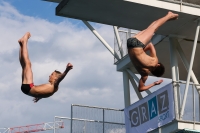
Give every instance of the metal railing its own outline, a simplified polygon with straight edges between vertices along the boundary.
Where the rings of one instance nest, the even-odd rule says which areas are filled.
[[[127,39],[134,36],[137,32],[138,34],[138,31],[134,30],[132,30],[124,28],[121,28],[117,30],[115,34],[117,34],[119,35],[119,39],[118,41],[117,35],[115,35],[114,42],[114,51],[119,55],[121,55],[121,59],[127,55],[128,54],[127,47]],[[114,60],[114,64],[115,63],[119,60],[115,58]],[[119,42],[120,40],[121,45],[119,47]]]
[[[125,133],[125,129],[124,114],[123,110],[108,108],[104,108],[92,106],[78,105],[71,104],[71,118],[69,117],[63,117],[55,116],[55,121],[59,121],[59,120],[63,122],[65,128],[61,129],[56,129],[55,128],[54,133],[74,133],[78,132],[89,133],[105,133],[110,132],[121,133]]]
[[[198,0],[161,0],[159,1],[164,1],[173,3],[180,4],[180,8],[182,9],[182,5],[189,6],[193,7],[200,8],[200,1]]]
[[[180,97],[178,97],[178,100],[180,100],[179,111],[179,116],[180,116],[182,107],[183,109],[184,111],[183,117],[177,117],[176,117],[178,121],[185,121],[193,123],[194,128],[195,130],[195,123],[200,123],[200,100],[199,93],[197,91],[196,86],[200,86],[200,84],[198,84],[190,83],[189,88],[187,95],[187,97],[184,97],[185,90],[183,89],[186,83],[185,81],[173,81],[173,85],[176,86],[180,86],[180,92],[178,92]],[[181,106],[184,104],[185,104],[185,107]],[[183,102],[186,101],[185,103]],[[177,104],[179,103],[174,103]],[[184,99],[185,98],[187,99]]]
[[[162,1],[167,1],[175,3],[179,3],[185,5],[193,5],[191,4],[196,5],[198,5],[196,6],[200,5],[200,1],[198,0],[159,0]]]

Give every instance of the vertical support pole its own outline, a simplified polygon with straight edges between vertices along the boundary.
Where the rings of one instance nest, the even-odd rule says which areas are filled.
[[[195,90],[194,85],[192,85],[193,97],[193,123],[194,121],[193,126],[194,131],[195,129]]]
[[[129,76],[129,79],[137,95],[139,100],[141,100],[143,97],[139,91],[138,92],[138,88],[134,79],[133,80],[133,76],[132,78],[130,74]]]
[[[178,65],[178,63],[175,48],[175,44],[176,46],[175,42],[176,38],[169,37],[170,47],[170,60],[171,64],[172,78],[173,81],[179,81]],[[174,82],[173,82],[174,98],[175,114],[176,119],[179,119],[179,112],[180,98],[179,100],[180,95],[177,93],[180,92],[179,89],[180,91],[178,83]]]
[[[128,29],[128,32],[126,32],[126,40],[130,38],[131,36],[131,29]],[[128,49],[126,49],[127,51],[126,52],[128,53]]]
[[[56,119],[56,115],[54,118],[54,133],[55,133],[56,123],[55,125]]]
[[[117,27],[118,26],[113,26],[114,32],[118,43],[118,47],[121,55],[122,58],[123,56],[123,51],[121,41]]]
[[[132,37],[131,36],[131,29],[128,29],[128,38]]]
[[[105,123],[104,124],[105,118],[105,113],[104,115],[105,111],[103,108],[103,133],[104,133],[104,125]]]
[[[199,112],[198,110],[199,118],[199,122],[200,120],[200,96],[198,96],[198,97],[199,102],[198,100],[199,104],[198,107],[199,105]]]
[[[178,54],[177,50],[177,46],[180,46],[178,40],[175,38],[171,38],[171,41],[174,52],[175,57],[174,58],[175,63],[174,61],[175,65],[175,71],[176,81],[179,81],[179,70],[178,65],[177,54]],[[173,84],[176,85],[178,100],[177,99],[178,102],[178,112],[180,116],[181,101],[180,87],[180,83],[175,83],[177,84]]]
[[[181,2],[180,5],[180,12],[182,12],[182,3],[183,5],[182,1],[183,0],[179,1]]]
[[[71,104],[71,124],[70,129],[70,133],[72,133],[72,125],[73,121],[72,123],[73,117],[73,104]]]
[[[114,52],[114,51],[109,45],[100,35],[87,21],[83,21],[82,19],[83,22],[93,33],[103,44],[110,52],[118,61],[120,59],[116,52]]]
[[[158,128],[159,132],[160,133],[162,133],[161,128],[161,127]]]
[[[200,21],[198,21],[198,23],[196,31],[194,43],[191,57],[190,64],[188,72],[186,85],[184,95],[183,102],[181,110],[181,119],[183,116],[185,107],[187,95],[189,86],[190,78],[190,76],[192,72],[192,70],[194,59],[195,54],[196,50],[197,43],[199,34],[200,25]]]
[[[124,92],[124,97],[125,107],[127,107],[131,104],[130,95],[130,89],[129,82],[128,73],[125,71],[123,71],[123,78]]]

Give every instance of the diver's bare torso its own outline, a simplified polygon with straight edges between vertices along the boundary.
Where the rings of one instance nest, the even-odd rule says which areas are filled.
[[[149,74],[151,69],[153,69],[158,62],[158,61],[157,57],[152,57],[146,54],[144,50],[142,49],[144,48],[131,48],[133,49],[128,49],[128,52],[131,60],[134,66],[138,72],[139,74],[144,75]]]

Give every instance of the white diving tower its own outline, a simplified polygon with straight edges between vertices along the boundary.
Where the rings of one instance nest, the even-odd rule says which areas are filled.
[[[126,43],[126,39],[131,36],[131,29],[140,31],[146,28],[153,21],[164,16],[169,11],[171,11],[179,14],[179,20],[168,22],[159,28],[152,40],[155,46],[159,60],[163,63],[166,68],[165,74],[162,77],[172,79],[175,118],[169,123],[160,127],[150,131],[151,133],[192,132],[190,133],[200,132],[200,100],[199,96],[200,92],[200,87],[199,83],[200,77],[200,51],[200,46],[198,46],[200,40],[199,36],[200,24],[200,0],[46,0],[46,1],[59,3],[56,9],[56,15],[66,17],[78,19],[82,20],[84,23],[104,45],[114,57],[116,66],[118,71],[123,73],[124,94],[125,108],[129,107],[131,105],[129,81],[131,83],[139,99],[143,99],[143,96],[138,92],[137,87],[138,77],[136,76],[137,72],[134,68],[127,54]],[[110,46],[87,21],[105,24],[113,26],[116,40],[116,44],[115,49],[111,48]],[[192,107],[191,120],[184,120],[185,111],[187,106],[186,103],[193,105]],[[192,96],[187,94],[191,90],[192,86],[195,88]],[[129,29],[126,31],[120,30],[120,27]],[[149,95],[152,95],[149,90],[145,92]],[[123,33],[126,34],[124,38],[120,38]],[[181,85],[181,81],[185,81],[184,86]],[[195,94],[199,95],[195,99]],[[181,96],[181,91],[183,92]]]

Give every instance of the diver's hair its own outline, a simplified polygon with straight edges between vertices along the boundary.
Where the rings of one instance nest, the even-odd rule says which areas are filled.
[[[157,63],[161,65],[157,67],[152,71],[151,72],[154,76],[161,77],[164,73],[165,72],[165,68],[163,64],[159,63]]]
[[[58,77],[60,75],[63,74],[59,71],[56,70],[54,71]]]

